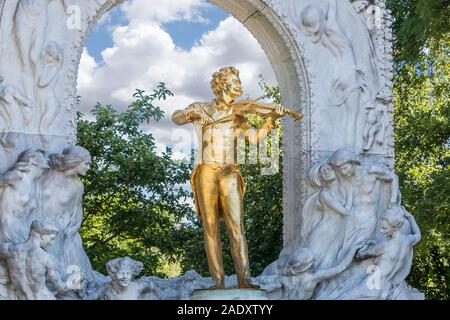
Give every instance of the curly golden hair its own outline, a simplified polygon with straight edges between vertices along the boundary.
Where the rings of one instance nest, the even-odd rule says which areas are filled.
[[[222,68],[217,72],[213,74],[211,82],[211,87],[213,91],[216,96],[220,96],[226,87],[229,75],[234,75],[238,77],[239,77],[239,71],[234,67],[225,67],[223,68]]]

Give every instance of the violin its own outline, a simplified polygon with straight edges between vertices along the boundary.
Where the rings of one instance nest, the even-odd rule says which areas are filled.
[[[277,110],[277,105],[265,104],[258,102],[266,97],[261,97],[255,100],[245,100],[234,103],[231,106],[232,110],[231,114],[221,119],[219,119],[213,122],[210,122],[206,125],[212,125],[228,120],[230,117],[238,115],[242,116],[247,115],[253,115],[258,116],[263,118],[267,118],[273,112]],[[305,117],[298,112],[286,108],[286,114],[292,117],[296,122],[301,120]]]
[[[277,109],[277,105],[273,105],[261,103],[257,102],[265,97],[261,97],[255,100],[246,100],[237,102],[232,104],[233,114],[242,115],[250,114],[262,117],[264,118],[269,116],[273,112]],[[286,114],[292,117],[296,121],[300,121],[305,117],[299,113],[288,108],[284,108],[286,109]]]

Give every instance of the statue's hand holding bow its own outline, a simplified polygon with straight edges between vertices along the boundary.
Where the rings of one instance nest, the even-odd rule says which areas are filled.
[[[186,119],[191,122],[200,121],[201,121],[202,126],[204,126],[208,124],[209,122],[207,118],[202,114],[198,112],[194,111],[190,111],[186,113]]]
[[[277,105],[275,110],[272,112],[271,112],[269,116],[273,119],[276,120],[285,116],[286,115],[288,110],[284,107],[280,105]]]

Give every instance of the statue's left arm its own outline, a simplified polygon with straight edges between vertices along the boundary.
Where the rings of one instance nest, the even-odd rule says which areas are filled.
[[[286,115],[287,109],[281,106],[277,106],[275,110],[268,115],[261,126],[256,130],[250,127],[242,129],[244,133],[245,138],[252,144],[256,145],[257,144],[268,136],[273,128],[275,128],[275,121],[280,118]]]
[[[246,139],[250,144],[257,145],[260,141],[264,139],[268,136],[270,132],[275,126],[275,121],[272,117],[268,117],[264,122],[262,126],[261,126],[257,129],[253,129],[252,127],[243,129],[244,135]]]
[[[49,258],[47,264],[47,280],[52,284],[53,284],[57,292],[58,293],[62,293],[66,292],[68,288],[64,281],[63,282],[61,276],[58,270],[58,264],[57,260],[49,255]]]
[[[408,238],[409,238],[411,246],[413,246],[417,244],[421,239],[421,233],[419,228],[414,218],[410,213],[406,211],[405,216],[406,219],[410,226],[411,234]]]

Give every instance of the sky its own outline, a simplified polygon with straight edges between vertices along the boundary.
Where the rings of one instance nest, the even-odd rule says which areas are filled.
[[[159,152],[165,150],[166,145],[173,148],[175,158],[188,157],[191,149],[195,144],[194,130],[191,124],[180,128],[171,122],[171,115],[175,110],[184,108],[195,101],[209,101],[214,97],[210,88],[211,75],[223,66],[235,66],[240,70],[245,96],[256,98],[263,94],[258,84],[260,74],[268,84],[276,84],[275,77],[271,66],[264,52],[256,40],[245,28],[242,24],[220,8],[203,0],[185,0],[181,1],[165,0],[130,0],[106,14],[89,36],[81,60],[78,82],[78,93],[81,97],[81,111],[87,115],[96,102],[110,105],[122,112],[131,102],[136,88],[150,92],[162,81],[174,93],[174,97],[158,104],[166,113],[165,118],[157,123],[152,123],[145,129],[150,131],[158,143]]]

